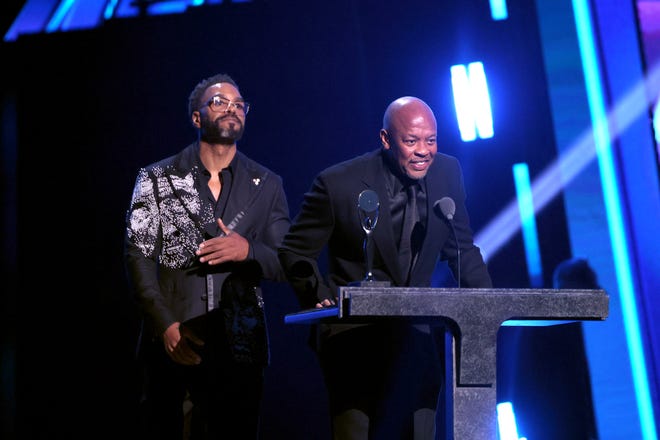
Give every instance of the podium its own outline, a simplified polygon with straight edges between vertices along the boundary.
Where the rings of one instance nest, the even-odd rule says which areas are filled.
[[[609,311],[609,298],[604,290],[560,289],[501,289],[373,287],[358,286],[339,287],[339,305],[335,308],[304,311],[285,316],[285,323],[366,323],[384,319],[404,319],[415,323],[444,324],[452,333],[452,415],[451,428],[454,440],[494,440],[498,439],[496,405],[496,365],[497,333],[501,325],[544,325],[575,321],[601,321],[607,318]]]

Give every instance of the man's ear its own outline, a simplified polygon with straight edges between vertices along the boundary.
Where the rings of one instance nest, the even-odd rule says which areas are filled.
[[[194,111],[191,116],[192,123],[196,128],[200,128],[201,124],[201,116],[199,111]]]
[[[383,148],[388,149],[390,148],[390,138],[389,134],[385,129],[381,129],[380,132],[380,137]]]

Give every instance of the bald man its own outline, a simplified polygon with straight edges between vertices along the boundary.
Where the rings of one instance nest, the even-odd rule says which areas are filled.
[[[465,202],[466,197],[461,168],[457,159],[437,151],[437,123],[432,109],[419,98],[406,96],[395,100],[385,110],[380,137],[382,147],[325,169],[317,175],[278,251],[279,258],[302,309],[332,306],[337,300],[338,287],[363,280],[367,269],[363,251],[364,233],[356,203],[361,192],[368,189],[375,191],[380,203],[378,220],[372,234],[374,248],[371,271],[375,281],[388,281],[392,287],[430,287],[437,259],[446,261],[462,287],[489,288],[493,285],[479,248],[474,243]],[[314,327],[313,347],[318,355],[328,393],[334,440],[401,439],[436,439],[436,410],[444,412],[444,408],[436,408],[444,374],[444,356],[440,350],[442,333],[422,326],[391,322],[364,325],[322,324]],[[458,240],[453,237],[448,219],[434,207],[434,202],[445,197],[451,198],[456,206],[452,219]],[[327,246],[329,274],[321,274],[317,258]],[[460,260],[457,256],[456,241],[460,247]],[[412,227],[407,226],[406,218],[412,219]]]

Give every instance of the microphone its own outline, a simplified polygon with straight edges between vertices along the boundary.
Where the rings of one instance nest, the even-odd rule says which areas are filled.
[[[444,197],[434,203],[433,208],[437,213],[440,212],[441,216],[446,218],[450,221],[452,221],[455,213],[455,203],[452,198],[448,197]]]
[[[454,200],[450,197],[446,196],[434,202],[433,209],[437,215],[446,219],[450,225],[456,247],[457,261],[457,279],[458,289],[461,285],[461,278],[460,273],[461,267],[460,248],[453,220],[456,208]]]

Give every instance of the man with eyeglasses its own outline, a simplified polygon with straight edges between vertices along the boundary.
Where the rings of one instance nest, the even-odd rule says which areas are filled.
[[[145,372],[142,421],[145,439],[181,439],[188,435],[195,439],[258,439],[259,413],[263,390],[263,372],[269,361],[268,341],[260,283],[262,279],[284,281],[276,250],[291,223],[281,177],[237,150],[237,143],[242,137],[249,108],[232,78],[225,74],[218,74],[200,81],[189,95],[188,114],[198,133],[197,139],[177,154],[139,169],[127,215],[125,242],[125,259],[128,277],[144,317],[139,353]],[[184,418],[184,405],[193,406]]]

